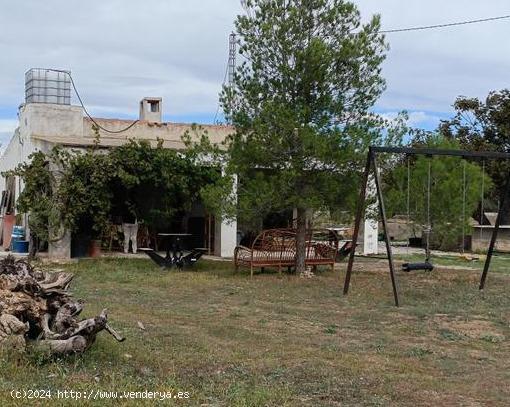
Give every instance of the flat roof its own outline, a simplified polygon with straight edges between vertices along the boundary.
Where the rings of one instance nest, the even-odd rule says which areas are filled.
[[[98,142],[93,128],[94,122],[85,116],[83,123],[83,134],[67,135],[33,134],[31,138],[54,144],[58,144],[69,147],[89,147],[98,143],[98,147],[109,148],[121,146],[132,140],[146,141],[155,147],[161,140],[164,148],[179,150],[184,150],[186,147],[182,140],[184,134],[188,132],[192,140],[199,141],[202,134],[206,132],[212,144],[219,144],[235,131],[232,126],[224,125],[197,125],[181,123],[139,121],[126,131],[119,133],[110,133],[100,130],[100,136]],[[117,131],[125,129],[134,120],[94,118],[94,121],[108,130]]]

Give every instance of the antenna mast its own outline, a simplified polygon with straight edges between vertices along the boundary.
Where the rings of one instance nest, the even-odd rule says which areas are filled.
[[[236,60],[236,53],[237,49],[236,40],[236,35],[233,31],[229,36],[229,48],[228,71],[228,87],[230,90],[230,99],[231,97],[230,103],[229,110],[232,111],[233,104],[232,97],[232,92],[234,85],[235,80]]]
[[[234,82],[234,78],[236,65],[236,35],[233,31],[229,37],[229,50],[228,73],[228,83],[229,87],[232,87]]]

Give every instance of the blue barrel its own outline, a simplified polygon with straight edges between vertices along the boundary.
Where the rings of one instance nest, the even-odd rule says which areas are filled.
[[[12,237],[12,241],[26,240],[25,239],[25,230],[23,226],[21,226],[15,225],[14,227],[13,225]]]
[[[29,247],[29,242],[24,240],[14,240],[11,242],[12,248],[12,252],[17,253],[28,253]]]

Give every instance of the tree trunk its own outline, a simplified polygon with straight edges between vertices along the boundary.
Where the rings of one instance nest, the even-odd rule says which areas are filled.
[[[297,208],[297,214],[296,247],[296,272],[299,274],[304,274],[306,270],[305,262],[306,252],[306,208]]]
[[[43,348],[55,354],[80,353],[88,349],[94,342],[98,333],[103,330],[109,332],[119,341],[125,340],[107,324],[107,309],[103,310],[99,316],[83,320],[79,320],[79,315],[83,308],[83,302],[73,300],[68,288],[74,276],[68,273],[49,273],[34,269],[29,262],[22,260],[15,260],[11,255],[0,261],[0,348],[19,349],[24,349],[29,343],[34,346]]]

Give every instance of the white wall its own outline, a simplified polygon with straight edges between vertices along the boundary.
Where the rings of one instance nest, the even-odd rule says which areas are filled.
[[[228,221],[219,219],[216,223],[215,230],[215,248],[214,252],[216,256],[227,258],[233,257],[235,248],[237,245],[237,221]]]
[[[216,218],[215,227],[215,245],[214,252],[216,256],[225,257],[233,257],[235,248],[237,245],[237,220],[225,220],[220,218]],[[237,198],[237,176],[234,179],[233,191],[232,189],[233,198]]]
[[[82,137],[84,132],[83,109],[77,106],[32,103],[23,106],[20,111],[20,130],[22,135],[31,136],[37,135],[40,136],[63,136]]]
[[[378,211],[378,203],[374,199],[374,203],[368,206],[365,212],[364,230],[363,237],[363,255],[369,255],[378,254],[378,221],[377,217]],[[373,199],[377,196],[375,181],[374,177],[370,177],[367,186],[367,199]]]
[[[83,136],[83,113],[81,107],[49,104],[39,104],[34,103],[21,106],[19,113],[19,125],[0,159],[0,172],[2,172],[15,169],[19,164],[28,161],[31,154],[39,150],[48,152],[53,144],[31,138],[35,135],[78,136]],[[68,241],[58,243],[64,247],[57,250],[49,250],[57,257],[69,257],[70,253],[70,247]],[[16,184],[15,199],[17,199],[24,186],[19,177],[16,177]],[[5,178],[0,175],[0,191],[5,190]],[[23,224],[27,225],[27,218],[23,219]],[[29,231],[27,227],[27,238],[29,235]]]
[[[47,143],[33,139],[32,136],[37,135],[46,135],[75,136],[83,134],[83,115],[81,107],[46,104],[38,104],[32,103],[21,107],[19,113],[19,125],[0,159],[0,172],[11,170],[21,163],[28,161],[30,155],[37,150],[47,151],[52,147]],[[16,185],[16,198],[24,187],[17,178]],[[0,191],[5,189],[5,181],[4,177],[0,177]]]
[[[2,156],[0,159],[0,172],[8,171],[15,168],[18,163],[21,162],[22,157],[20,140],[19,129],[16,129],[9,143],[4,151]],[[6,185],[5,181],[5,177],[0,176],[0,191],[5,190]]]

